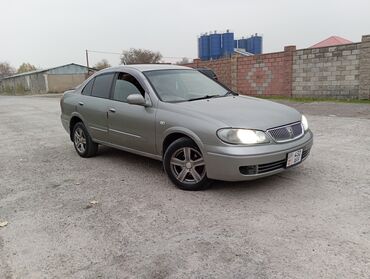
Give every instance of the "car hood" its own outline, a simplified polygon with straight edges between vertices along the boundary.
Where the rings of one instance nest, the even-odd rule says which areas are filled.
[[[187,112],[205,116],[211,119],[225,123],[225,127],[244,128],[263,130],[296,122],[301,120],[301,114],[296,110],[285,105],[261,99],[244,96],[229,96],[224,97],[186,102],[176,103],[177,108],[182,109]]]

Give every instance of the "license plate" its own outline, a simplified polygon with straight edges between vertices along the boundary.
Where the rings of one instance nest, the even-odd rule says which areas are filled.
[[[300,163],[302,159],[302,155],[303,149],[301,149],[288,153],[287,158],[286,168],[294,165]]]

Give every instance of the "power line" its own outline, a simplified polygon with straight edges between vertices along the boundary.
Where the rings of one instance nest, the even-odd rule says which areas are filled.
[[[98,53],[105,54],[109,54],[122,55],[122,53],[111,52],[105,51],[88,50],[87,51],[87,52]]]

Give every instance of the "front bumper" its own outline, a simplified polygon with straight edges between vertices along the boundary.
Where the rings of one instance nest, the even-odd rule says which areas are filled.
[[[285,162],[288,153],[299,149],[303,149],[304,157],[302,157],[302,161],[306,159],[313,144],[313,133],[309,130],[303,137],[294,141],[286,143],[255,146],[234,146],[230,145],[220,146],[205,146],[204,158],[206,163],[207,176],[212,179],[228,181],[240,181],[251,180],[275,174],[285,170]],[[242,173],[241,167],[250,166],[262,166],[268,170],[262,173],[250,174],[247,175]],[[266,168],[266,166],[276,166],[274,167]]]

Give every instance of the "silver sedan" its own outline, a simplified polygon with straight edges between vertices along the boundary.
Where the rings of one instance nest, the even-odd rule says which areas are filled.
[[[230,90],[220,83],[193,69],[181,66],[163,65],[131,65],[105,69],[95,74],[74,90],[65,92],[61,101],[61,120],[73,143],[78,154],[83,157],[91,157],[97,154],[99,144],[105,145],[163,161],[165,171],[174,184],[183,190],[197,190],[206,188],[212,180],[240,181],[250,180],[275,174],[297,165],[307,158],[313,143],[313,133],[309,130],[307,119],[295,109],[269,101],[240,95]]]

